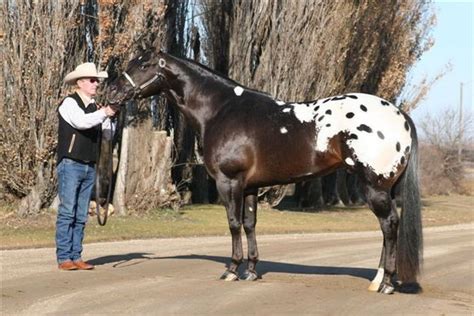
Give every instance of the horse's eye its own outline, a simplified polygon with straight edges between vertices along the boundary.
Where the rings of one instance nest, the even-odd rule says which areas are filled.
[[[147,67],[147,65],[146,64],[142,64],[140,67],[141,70],[145,70]]]

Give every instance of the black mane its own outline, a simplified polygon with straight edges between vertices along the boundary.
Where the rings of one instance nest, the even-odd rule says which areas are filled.
[[[250,88],[232,79],[214,70],[205,65],[198,63],[192,59],[186,58],[179,58],[172,55],[166,53],[166,56],[179,64],[183,64],[194,72],[212,79],[228,87],[234,88],[236,86],[242,87],[245,91],[254,93],[265,97],[274,100],[274,97],[267,93],[257,90]]]

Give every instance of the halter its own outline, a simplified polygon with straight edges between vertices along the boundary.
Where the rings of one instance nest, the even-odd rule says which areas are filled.
[[[164,76],[156,72],[155,74],[152,78],[147,81],[139,86],[135,83],[129,74],[125,71],[123,73],[124,76],[134,89],[136,95],[140,95],[142,90],[143,90],[147,87],[153,83],[161,76]],[[160,68],[164,68],[166,65],[165,59],[161,58],[160,58],[158,63]]]
[[[134,89],[136,94],[139,95],[140,95],[142,90],[143,90],[150,85],[157,79],[160,77],[160,74],[156,73],[155,74],[153,77],[141,85],[139,86],[134,82],[130,75],[125,72],[123,72],[124,77],[125,77],[130,84],[131,84]]]

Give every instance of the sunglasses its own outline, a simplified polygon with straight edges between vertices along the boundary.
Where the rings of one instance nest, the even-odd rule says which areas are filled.
[[[96,83],[100,83],[99,79],[97,78],[93,78],[94,77],[90,78],[81,78],[88,81],[92,84]]]

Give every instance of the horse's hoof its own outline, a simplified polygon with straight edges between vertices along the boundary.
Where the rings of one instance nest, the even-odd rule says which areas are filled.
[[[240,278],[241,280],[250,281],[254,281],[258,279],[258,276],[256,272],[253,272],[246,270]]]
[[[394,293],[395,289],[392,285],[382,284],[379,289],[378,292],[383,294],[387,294],[389,295]]]
[[[221,280],[228,281],[236,281],[240,279],[236,273],[230,271],[226,271],[220,278]]]
[[[378,292],[380,288],[380,286],[381,284],[377,282],[371,282],[370,286],[369,286],[368,290],[372,292]]]

